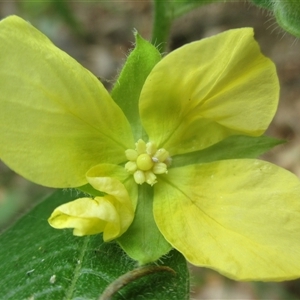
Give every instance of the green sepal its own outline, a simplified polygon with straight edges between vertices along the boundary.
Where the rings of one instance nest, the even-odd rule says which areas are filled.
[[[142,137],[143,133],[139,115],[139,99],[142,88],[147,77],[155,65],[161,60],[161,56],[159,52],[152,44],[145,40],[136,32],[134,32],[136,45],[134,49],[130,54],[112,90],[111,95],[115,102],[120,106],[130,123],[136,141]]]
[[[138,204],[136,209],[134,221],[127,231],[117,240],[127,254],[141,265],[158,260],[172,249],[172,246],[167,242],[158,229],[153,216],[153,195],[155,187],[154,188],[147,184],[139,185],[138,198]]]
[[[245,136],[232,136],[225,139],[220,142],[209,147],[205,149],[185,154],[179,155],[174,156],[172,162],[172,167],[179,167],[191,164],[213,162],[213,161],[231,159],[255,158],[264,153],[268,151],[277,145],[285,143],[285,141],[273,138],[266,136],[255,137]]]
[[[171,11],[174,19],[179,17],[198,7],[206,5],[213,3],[220,2],[220,0],[180,0],[182,1],[175,0],[174,0],[166,2],[169,4],[169,11]],[[158,1],[160,0],[156,0]]]
[[[126,255],[116,242],[104,243],[101,235],[78,237],[73,236],[71,229],[61,230],[54,229],[48,225],[47,220],[54,208],[63,203],[84,196],[74,189],[59,190],[47,198],[0,236],[0,258],[1,262],[0,275],[0,299],[12,300],[17,299],[26,299],[45,300],[62,299],[66,300],[75,299],[98,299],[103,290],[112,282],[120,276],[136,268],[136,262]],[[157,299],[189,299],[189,285],[188,272],[185,259],[178,251],[172,250],[167,257],[161,258],[156,264],[170,267],[176,272],[176,276],[168,272],[164,272],[148,275],[131,283],[119,291],[113,298],[114,300],[143,298],[148,300]]]

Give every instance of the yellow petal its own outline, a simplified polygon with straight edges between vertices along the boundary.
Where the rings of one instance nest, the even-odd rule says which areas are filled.
[[[117,198],[120,198],[120,201],[126,203],[121,199],[127,199],[126,193],[130,194],[129,195],[130,201],[129,209],[135,210],[137,204],[138,192],[138,187],[133,178],[132,175],[127,172],[123,166],[108,164],[99,164],[88,171],[86,175],[88,182],[96,189],[102,192],[113,195]],[[117,196],[121,191],[122,195]],[[108,178],[105,180],[102,178]]]
[[[62,205],[55,209],[48,221],[51,226],[57,229],[74,228],[73,235],[80,236],[96,234],[104,232],[107,241],[108,240],[115,238],[120,235],[120,219],[114,199],[108,196],[103,197],[96,197],[95,199],[87,198],[80,198]]]
[[[22,19],[14,16],[7,18],[0,22],[0,143],[1,147],[0,152],[1,159],[14,170],[30,180],[43,185],[54,187],[76,187],[86,183],[85,173],[94,165],[107,162],[119,163],[125,161],[124,151],[134,144],[129,124],[121,110],[113,101],[108,93],[98,79],[65,53],[54,46],[44,35]]]
[[[271,61],[262,55],[256,42],[253,38],[253,30],[249,28],[230,30],[212,37],[188,44],[174,51],[161,60],[153,69],[145,82],[140,99],[140,111],[142,122],[150,140],[157,141],[157,146],[167,149],[173,155],[203,149],[233,134],[240,134],[254,136],[260,135],[265,131],[274,115],[277,107],[279,88],[275,67]]]
[[[88,172],[87,179],[90,184],[96,189],[109,195],[115,200],[115,205],[117,210],[120,217],[120,230],[117,235],[111,235],[114,231],[114,224],[109,224],[107,233],[104,230],[104,240],[106,241],[121,235],[126,231],[132,222],[134,217],[134,210],[136,205],[137,197],[137,187],[132,190],[128,190],[131,192],[129,196],[128,191],[123,183],[114,177],[101,177],[101,174],[97,175],[92,173],[97,169],[94,168],[93,170]],[[110,173],[112,176],[118,173],[123,175],[117,168],[114,174]]]
[[[287,171],[272,164],[263,161],[247,159],[229,160],[170,169],[168,175],[163,175],[155,186],[154,211],[155,220],[160,230],[170,244],[182,253],[194,265],[212,268],[231,278],[239,280],[255,280],[272,281],[293,279],[300,276],[300,267],[298,263],[300,259],[300,181],[296,176]]]
[[[104,241],[108,241],[120,236],[125,232],[133,221],[134,213],[133,204],[125,187],[118,179],[109,177],[87,177],[89,183],[96,189],[107,194],[103,197],[87,198],[81,198],[71,202],[62,205],[55,209],[48,221],[52,227],[60,229],[65,228],[74,228],[73,234],[81,236],[86,235],[95,234],[103,232],[103,237]],[[114,175],[118,173],[117,165]]]

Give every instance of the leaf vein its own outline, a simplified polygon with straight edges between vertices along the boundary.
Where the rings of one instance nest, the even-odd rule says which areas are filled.
[[[75,268],[74,271],[74,275],[69,288],[66,292],[65,296],[65,300],[70,300],[74,298],[72,296],[75,289],[76,284],[81,274],[81,268],[83,261],[88,245],[89,239],[90,239],[89,236],[82,238],[84,239],[78,260],[81,263],[77,263]]]

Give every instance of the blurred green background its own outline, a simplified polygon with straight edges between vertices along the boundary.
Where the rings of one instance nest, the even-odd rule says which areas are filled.
[[[0,19],[12,14],[19,15],[30,22],[49,37],[57,46],[65,51],[100,78],[109,90],[133,45],[134,38],[132,32],[135,27],[145,39],[151,39],[152,19],[152,4],[150,0],[128,1],[54,1],[0,1]],[[270,57],[276,64],[281,84],[281,98],[278,111],[268,131],[268,135],[289,140],[286,145],[275,148],[263,158],[290,170],[300,177],[300,41],[279,28],[274,19],[268,12],[258,8],[246,1],[234,1],[234,2],[211,4],[195,10],[175,21],[172,27],[168,43],[168,52],[186,43],[206,37],[231,28],[246,27],[254,27],[256,38],[261,46],[263,53]],[[268,299],[272,300],[291,299],[300,299],[300,281],[293,281],[282,283],[245,283],[235,282],[225,278],[214,271],[191,267],[192,281],[191,299]],[[16,174],[0,161],[0,226],[2,230],[11,224],[38,201],[51,192],[52,190],[29,182]]]

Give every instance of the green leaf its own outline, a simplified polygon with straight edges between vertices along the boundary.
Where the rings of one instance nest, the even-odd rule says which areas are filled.
[[[135,214],[135,218],[129,229],[117,240],[126,252],[126,253],[141,264],[145,264],[158,259],[172,249],[172,246],[167,242],[158,229],[153,216],[153,187],[147,184],[139,185],[138,200],[138,205]]]
[[[154,15],[153,21],[152,38],[152,40],[151,38],[152,44],[157,45],[162,53],[165,51],[167,43],[169,36],[170,29],[173,21],[174,20],[173,11],[170,6],[170,2],[166,1],[156,0],[153,1],[154,9],[153,15]]]
[[[19,299],[51,300],[56,299],[97,299],[107,285],[123,274],[135,268],[137,263],[130,259],[115,242],[103,243],[101,235],[78,237],[73,236],[70,230],[57,230],[50,227],[47,222],[48,217],[54,208],[64,202],[72,200],[81,196],[75,189],[64,191],[57,191],[23,217],[12,227],[0,236],[0,257],[1,261],[0,278],[0,299],[10,300]],[[168,266],[175,270],[176,276],[166,272],[160,272],[146,276],[130,284],[119,291],[112,299],[188,299],[188,273],[185,260],[177,251],[173,250],[166,257],[159,260],[158,265]]]
[[[213,3],[220,2],[224,3],[226,0],[180,0],[181,1],[175,0],[173,0],[169,2],[171,7],[173,11],[174,18],[177,18],[181,16],[198,7],[206,5]]]
[[[178,167],[191,164],[213,162],[213,161],[229,159],[255,158],[264,153],[268,151],[274,147],[285,142],[285,141],[273,138],[266,136],[255,137],[245,136],[232,136],[225,139],[220,142],[209,147],[205,149],[185,154],[179,155],[174,156],[172,162],[172,167]]]
[[[134,50],[130,54],[117,80],[111,93],[112,97],[121,108],[129,121],[131,125],[134,136],[136,140],[141,139],[143,134],[139,114],[139,108],[138,104],[141,90],[147,77],[155,65],[160,61],[161,57],[160,53],[154,46],[144,39],[136,32],[135,33],[136,45]]]

